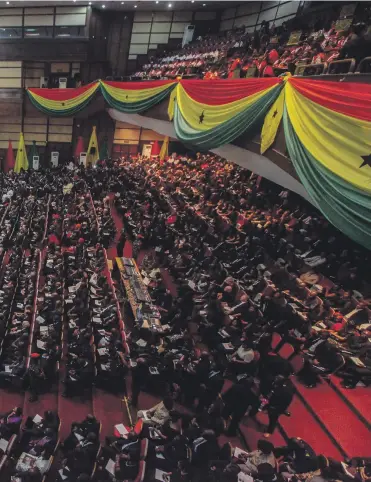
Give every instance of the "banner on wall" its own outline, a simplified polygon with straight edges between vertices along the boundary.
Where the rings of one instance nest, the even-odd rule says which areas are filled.
[[[33,169],[35,170],[39,170],[40,165],[39,162],[39,156],[33,156]]]
[[[87,152],[81,152],[80,155],[79,159],[79,163],[85,166],[86,167],[87,156]]]
[[[58,151],[55,151],[51,152],[51,165],[53,168],[58,167],[59,161],[59,153]]]
[[[144,144],[142,150],[142,156],[145,157],[151,157],[152,147],[152,145],[150,144]]]

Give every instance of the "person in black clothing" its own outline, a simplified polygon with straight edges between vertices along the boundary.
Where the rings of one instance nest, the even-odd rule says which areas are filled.
[[[281,375],[280,375],[275,378],[272,390],[268,397],[269,403],[267,407],[267,411],[269,419],[269,424],[266,432],[263,436],[268,437],[273,433],[279,418],[280,414],[285,414],[289,416],[287,410],[291,403],[293,398],[293,387],[291,383],[288,379]]]
[[[136,361],[136,366],[133,367],[131,372],[132,376],[132,380],[131,389],[132,394],[130,402],[132,406],[136,407],[138,403],[138,400],[140,392],[146,384],[147,379],[149,375],[149,368],[147,362],[144,358],[138,358]]]
[[[284,458],[286,462],[281,468],[281,472],[299,473],[304,473],[316,470],[316,453],[308,443],[299,438],[290,438],[286,447],[277,447],[274,451],[275,458]]]
[[[122,231],[116,247],[117,251],[117,256],[121,258],[122,256],[123,258],[123,252],[126,241],[126,239],[125,230],[123,229]]]
[[[228,434],[233,435],[235,434],[239,423],[247,411],[251,406],[251,412],[256,414],[259,406],[259,399],[252,389],[254,383],[252,378],[243,378],[237,382],[228,390],[223,394],[222,398],[225,405],[222,414],[223,418],[228,419],[230,415],[232,418],[230,425],[228,429]]]
[[[201,392],[198,400],[197,411],[202,412],[206,408],[207,408],[214,402],[221,390],[224,384],[223,371],[222,367],[216,367],[211,370],[205,382],[201,387],[202,391]]]
[[[364,58],[370,55],[371,51],[371,40],[365,35],[366,29],[366,23],[358,23],[352,26],[353,33],[350,38],[344,45],[340,51],[339,55],[339,59],[354,58],[356,59],[356,66]]]

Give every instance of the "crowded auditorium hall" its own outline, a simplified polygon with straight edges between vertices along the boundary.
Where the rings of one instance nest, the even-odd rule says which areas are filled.
[[[371,3],[359,1],[158,1],[10,0],[0,4],[0,482],[371,482]]]

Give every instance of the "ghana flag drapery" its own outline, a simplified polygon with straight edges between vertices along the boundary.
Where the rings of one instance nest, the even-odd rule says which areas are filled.
[[[99,86],[99,82],[94,82],[83,87],[77,88],[56,89],[36,88],[29,88],[27,91],[29,97],[34,106],[49,116],[71,116],[86,107],[93,97]]]
[[[160,102],[167,97],[176,85],[176,81],[170,80],[161,80],[157,81],[127,82],[100,81],[101,89],[103,95],[108,104],[113,108],[125,113],[137,113],[142,112],[150,108]]]
[[[310,195],[322,212],[333,224],[350,237],[371,250],[371,90],[368,84],[331,82],[306,79],[290,78],[285,87],[285,99],[284,126],[287,149],[300,179]]]
[[[230,142],[243,133],[250,136],[260,127],[269,108],[279,94],[284,84],[283,79],[277,78],[264,78],[262,79],[205,80],[185,80],[178,83],[175,93],[171,95],[169,106],[169,117],[173,117],[175,130],[178,138],[185,143],[189,144],[203,150],[208,150],[219,147]]]

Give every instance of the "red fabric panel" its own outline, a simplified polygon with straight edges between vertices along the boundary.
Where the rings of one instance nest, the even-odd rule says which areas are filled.
[[[9,140],[8,148],[5,160],[4,171],[6,173],[10,171],[10,170],[14,170],[15,165],[15,161],[13,148],[12,145],[11,140]]]
[[[77,88],[70,88],[62,89],[54,88],[56,89],[40,88],[30,88],[28,89],[30,92],[40,96],[46,99],[56,101],[64,101],[69,100],[75,98],[84,93],[96,84],[96,81],[85,86]]]
[[[336,112],[352,117],[367,121],[371,121],[371,90],[369,84],[346,82],[337,82],[292,78],[288,80],[295,89],[310,100]]]
[[[104,81],[104,84],[116,88],[132,90],[140,90],[159,87],[169,84],[169,85],[175,82],[174,80],[153,80],[149,81],[127,82]]]
[[[217,79],[205,80],[181,80],[181,84],[189,96],[194,100],[198,102],[210,105],[220,105],[227,104],[245,98],[279,84],[283,80],[279,78],[261,78],[259,79],[244,79],[222,80]]]

